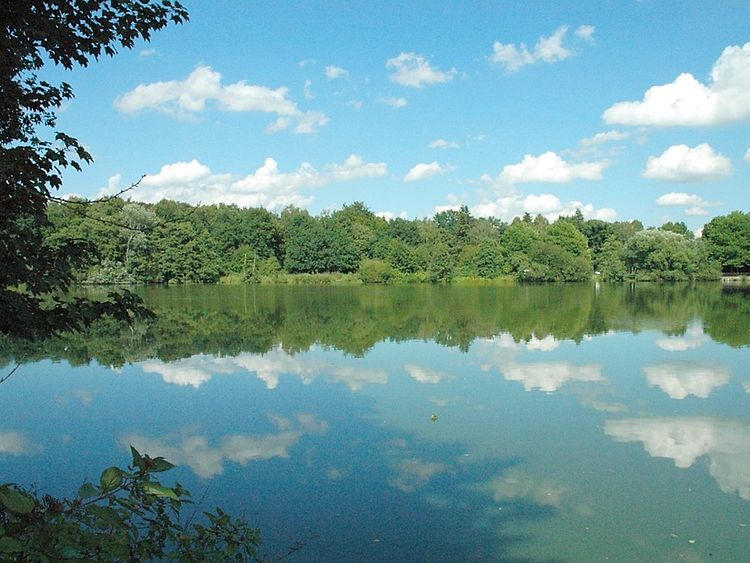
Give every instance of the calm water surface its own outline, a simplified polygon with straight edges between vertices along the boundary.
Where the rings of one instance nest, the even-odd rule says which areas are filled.
[[[144,289],[143,296],[160,314],[160,321],[121,332],[103,322],[89,333],[22,350],[6,345],[0,351],[5,374],[21,356],[24,364],[0,388],[0,481],[16,481],[59,494],[73,494],[84,479],[96,479],[105,466],[129,463],[128,443],[180,465],[171,473],[209,507],[220,505],[261,527],[267,556],[281,555],[297,539],[308,543],[294,561],[742,561],[750,554],[750,294],[718,286],[553,286],[449,287],[189,287]]]

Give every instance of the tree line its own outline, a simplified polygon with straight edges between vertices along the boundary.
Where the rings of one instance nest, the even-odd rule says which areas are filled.
[[[46,210],[49,221],[44,244],[53,248],[58,241],[75,241],[94,250],[95,258],[75,273],[79,282],[92,284],[258,282],[284,281],[291,274],[356,274],[363,282],[382,283],[394,281],[447,282],[457,278],[511,278],[521,281],[586,281],[596,272],[603,281],[643,280],[672,281],[717,279],[724,272],[750,272],[750,214],[737,211],[708,222],[701,237],[696,239],[683,222],[668,222],[657,228],[645,228],[640,221],[612,222],[584,218],[580,210],[551,222],[541,215],[517,217],[510,223],[473,216],[467,207],[439,212],[431,218],[385,220],[358,202],[315,216],[303,209],[289,207],[277,214],[262,208],[243,208],[233,205],[191,205],[165,199],[155,204],[139,203],[116,197],[95,201],[76,199],[50,202]]]

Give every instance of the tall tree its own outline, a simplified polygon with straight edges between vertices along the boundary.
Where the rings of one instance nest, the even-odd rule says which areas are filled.
[[[40,79],[37,74],[47,61],[71,70],[76,65],[84,66],[104,55],[112,56],[121,48],[132,48],[139,39],[148,40],[152,32],[172,23],[187,21],[188,15],[181,3],[168,0],[0,0],[0,200],[0,322],[0,332],[31,335],[48,333],[59,329],[76,328],[107,312],[123,318],[143,311],[134,296],[126,293],[111,296],[109,301],[96,303],[84,299],[66,300],[60,296],[70,284],[74,267],[88,259],[92,248],[75,240],[58,240],[53,246],[44,240],[43,232],[47,225],[46,207],[62,183],[62,172],[69,167],[80,169],[82,163],[91,162],[91,156],[76,139],[56,128],[56,111],[63,102],[73,97],[72,88],[66,83],[54,85]]]

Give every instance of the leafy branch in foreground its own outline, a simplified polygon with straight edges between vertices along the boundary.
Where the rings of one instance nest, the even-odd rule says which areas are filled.
[[[258,561],[257,548],[260,542],[260,532],[241,519],[233,518],[219,508],[211,512],[206,511],[201,522],[193,522],[192,516],[183,524],[180,519],[182,505],[191,503],[189,492],[178,483],[169,488],[154,478],[154,474],[166,471],[175,467],[161,456],[153,458],[141,454],[131,446],[132,465],[125,470],[113,466],[103,471],[98,484],[86,483],[81,486],[75,499],[60,499],[27,491],[15,484],[0,484],[0,559],[15,561],[143,561],[148,560],[183,561]]]

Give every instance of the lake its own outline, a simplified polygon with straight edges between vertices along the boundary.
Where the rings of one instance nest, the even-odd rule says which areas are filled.
[[[292,561],[745,561],[750,551],[750,292],[718,285],[629,285],[583,284],[492,287],[322,287],[208,286],[144,288],[138,291],[161,318],[123,331],[103,321],[86,334],[53,340],[28,349],[0,348],[3,375],[12,369],[14,356],[22,357],[23,365],[0,387],[4,414],[0,423],[0,482],[15,481],[57,494],[73,495],[83,480],[95,480],[105,466],[129,464],[129,444],[153,456],[161,455],[179,466],[167,475],[182,482],[207,509],[219,505],[261,527],[267,557],[279,556],[297,540],[306,543]]]

